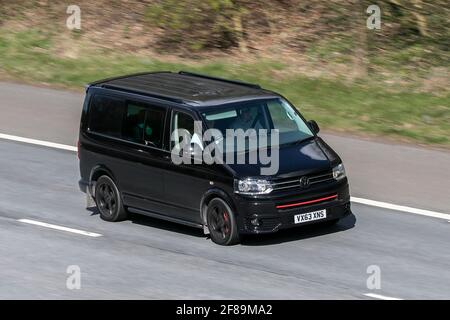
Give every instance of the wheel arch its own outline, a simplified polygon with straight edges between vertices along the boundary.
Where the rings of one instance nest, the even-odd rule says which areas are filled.
[[[237,211],[234,202],[227,192],[222,189],[215,187],[217,188],[212,188],[207,191],[203,196],[200,203],[200,216],[203,226],[204,224],[204,230],[207,225],[206,220],[206,215],[207,207],[210,201],[215,198],[219,198],[223,200],[228,204],[235,214],[236,215],[237,215]]]
[[[112,172],[107,166],[103,165],[97,165],[92,168],[92,169],[90,173],[89,182],[89,191],[92,196],[95,196],[94,192],[95,188],[93,188],[95,184],[95,183],[98,179],[100,177],[103,175],[107,175],[108,176],[117,184],[116,178]]]

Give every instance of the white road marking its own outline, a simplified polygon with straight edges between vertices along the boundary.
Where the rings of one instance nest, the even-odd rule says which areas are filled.
[[[366,199],[363,198],[351,197],[351,201],[356,203],[388,209],[410,213],[437,218],[444,219],[450,222],[450,214],[443,213],[399,205],[383,202]],[[0,139],[4,139],[26,143],[31,144],[72,151],[77,151],[77,147],[62,144],[39,140],[27,138],[5,134],[0,133]]]
[[[382,295],[371,293],[365,293],[364,295],[368,297],[375,298],[375,299],[388,300],[403,300],[403,299],[392,297]]]
[[[93,237],[99,237],[103,236],[101,234],[85,231],[71,228],[45,223],[34,220],[26,219],[18,219],[17,221],[25,223],[44,227],[57,230],[69,232],[83,235]]]
[[[45,141],[27,138],[11,135],[0,133],[0,138],[3,139],[20,142],[36,145],[44,146],[52,148],[67,150],[72,151],[77,151],[77,148],[72,146],[56,143]]]
[[[371,206],[379,207],[387,209],[405,212],[436,218],[448,220],[450,219],[450,214],[443,213],[426,210],[420,209],[404,206],[383,202],[366,199],[354,197],[351,197],[351,201],[354,202]]]

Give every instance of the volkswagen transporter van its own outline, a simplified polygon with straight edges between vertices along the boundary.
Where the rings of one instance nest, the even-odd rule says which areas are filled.
[[[185,72],[156,72],[131,75],[103,80],[88,85],[81,120],[78,148],[81,178],[80,187],[95,203],[102,219],[109,221],[125,220],[129,212],[146,215],[203,229],[216,244],[229,245],[237,243],[243,234],[272,233],[282,229],[318,223],[331,224],[350,213],[350,201],[348,181],[341,159],[318,135],[319,128],[315,120],[308,121],[281,95],[252,84]],[[266,134],[268,143],[263,147],[259,144],[250,148],[250,142],[232,144],[227,131],[246,133],[249,129]],[[223,145],[223,161],[210,161],[212,155],[216,157],[220,150],[210,154],[208,159],[199,155],[211,149]],[[208,147],[204,138],[209,129],[214,135],[223,134],[223,138],[215,139]],[[188,148],[180,149],[181,143],[187,136],[191,137]],[[264,161],[247,159],[265,153]],[[229,153],[236,153],[227,159]],[[241,161],[235,160],[242,155]]]

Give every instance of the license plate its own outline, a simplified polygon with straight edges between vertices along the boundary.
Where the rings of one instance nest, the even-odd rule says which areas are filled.
[[[325,219],[326,217],[326,209],[321,210],[307,213],[298,214],[294,216],[294,220],[295,224],[308,222],[318,220]]]

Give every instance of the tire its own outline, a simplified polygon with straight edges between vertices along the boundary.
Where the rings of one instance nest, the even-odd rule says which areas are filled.
[[[122,198],[119,190],[114,182],[109,176],[103,175],[97,181],[95,185],[95,193],[94,193],[96,205],[100,213],[100,217],[105,221],[114,222],[126,220],[128,215],[126,209],[124,208]]]
[[[207,223],[209,230],[211,239],[214,243],[225,246],[233,245],[239,243],[239,234],[234,213],[228,204],[223,200],[219,198],[213,198],[209,203],[207,208],[206,217]]]

